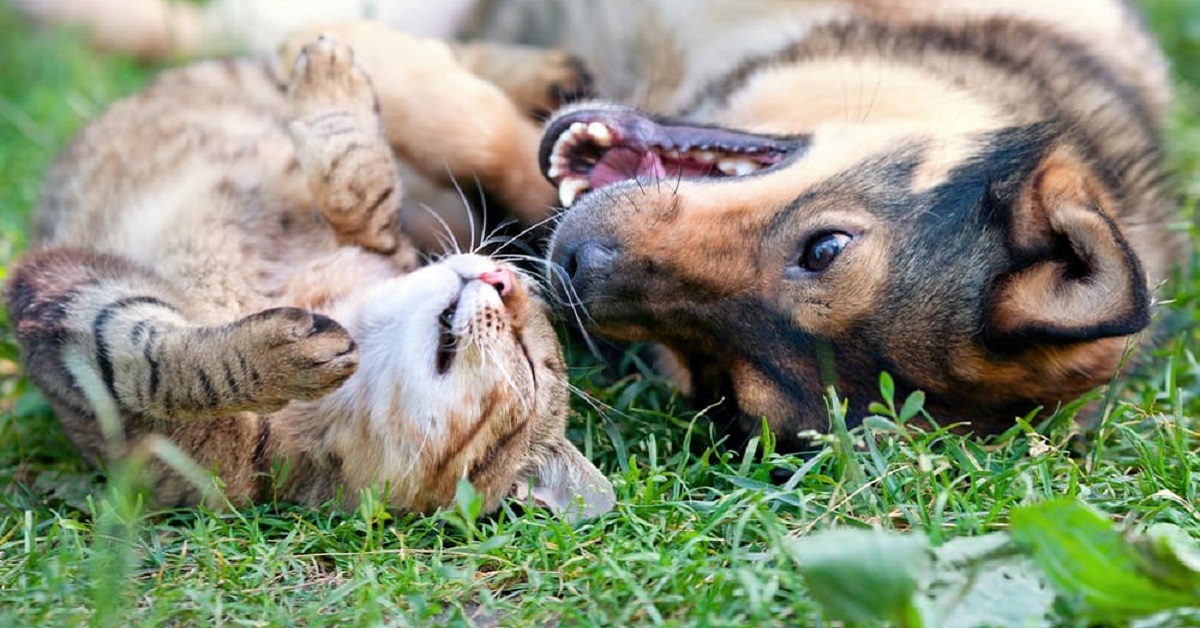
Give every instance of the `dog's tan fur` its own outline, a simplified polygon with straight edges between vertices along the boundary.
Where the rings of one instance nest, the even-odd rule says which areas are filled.
[[[1159,136],[1170,95],[1165,62],[1133,9],[1123,0],[1050,3],[1033,0],[610,0],[592,4],[563,0],[481,0],[457,31],[467,38],[566,48],[587,62],[599,94],[612,102],[562,110],[547,128],[561,134],[560,121],[658,120],[803,140],[795,156],[749,177],[631,176],[581,197],[558,222],[550,254],[553,281],[594,330],[614,337],[660,343],[688,389],[707,402],[725,399],[732,430],[753,431],[765,416],[785,447],[802,447],[798,432],[825,427],[824,390],[833,385],[850,401],[851,417],[864,416],[880,370],[890,370],[902,392],[920,387],[929,393],[928,408],[940,421],[964,420],[981,432],[1002,429],[1037,406],[1050,408],[1107,381],[1147,325],[1153,293],[1192,249],[1181,232],[1169,230],[1175,208],[1165,191]],[[822,233],[846,234],[851,240],[831,266],[817,273],[795,273],[799,256]],[[517,177],[528,182],[526,149],[515,147]],[[543,154],[552,151],[558,135],[543,139]],[[384,16],[403,28],[403,15]]]
[[[205,468],[215,471],[235,504],[274,498],[317,505],[339,496],[351,507],[365,488],[378,488],[391,508],[424,512],[453,502],[459,479],[469,478],[490,510],[513,493],[577,515],[603,512],[613,505],[611,486],[563,435],[569,409],[565,367],[557,339],[531,283],[505,264],[477,255],[455,255],[417,270],[416,250],[396,225],[404,190],[397,177],[393,148],[414,171],[445,171],[443,176],[484,176],[490,185],[536,205],[549,186],[512,182],[486,149],[490,142],[532,150],[534,126],[501,89],[460,67],[443,43],[406,37],[358,38],[361,65],[413,63],[413,73],[393,72],[372,84],[351,49],[333,39],[314,36],[283,52],[281,64],[250,60],[209,61],[165,73],[141,93],[115,104],[80,134],[48,175],[36,219],[35,249],[13,270],[6,300],[29,377],[43,390],[71,439],[91,461],[121,454],[153,434],[163,435]],[[446,125],[438,116],[463,114],[463,95],[488,105],[469,152],[431,137],[435,130],[408,117]],[[152,495],[164,504],[196,503],[204,491],[161,463]],[[419,89],[444,94],[440,104],[410,96]]]

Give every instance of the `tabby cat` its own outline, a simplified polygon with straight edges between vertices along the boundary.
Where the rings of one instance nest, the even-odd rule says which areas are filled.
[[[146,90],[111,107],[81,133],[49,173],[35,219],[35,248],[13,272],[5,295],[28,375],[45,394],[71,439],[88,459],[98,462],[125,452],[150,435],[162,435],[220,478],[226,497],[238,504],[273,498],[317,506],[339,496],[352,507],[363,488],[378,487],[397,511],[427,511],[452,502],[460,478],[469,478],[490,511],[511,494],[574,515],[590,516],[611,509],[615,497],[606,478],[565,438],[568,392],[561,348],[532,282],[511,266],[486,256],[459,253],[418,269],[416,250],[396,224],[402,193],[395,155],[405,156],[416,169],[454,166],[453,155],[403,150],[431,139],[394,133],[398,127],[417,135],[428,131],[403,125],[402,71],[377,89],[348,46],[323,36],[303,47],[286,73],[278,62],[215,59],[164,73]],[[504,95],[457,63],[443,43],[401,40],[443,86],[422,83],[424,94],[496,100]],[[203,489],[158,461],[152,495],[163,505],[193,504],[206,499]],[[524,128],[515,104],[481,110],[489,129]],[[454,107],[427,97],[419,106],[442,110]],[[548,184],[528,193],[554,195]]]

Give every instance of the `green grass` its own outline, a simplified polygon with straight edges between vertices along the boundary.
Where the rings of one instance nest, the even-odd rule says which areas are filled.
[[[8,328],[0,330],[0,625],[424,625],[434,622],[462,623],[471,614],[520,626],[555,621],[570,624],[803,625],[822,621],[793,562],[783,550],[785,539],[838,525],[922,531],[934,542],[1005,529],[1013,507],[1061,496],[1076,496],[1131,527],[1171,522],[1200,539],[1200,463],[1194,419],[1200,415],[1200,369],[1196,325],[1186,325],[1137,375],[1122,378],[1110,396],[1094,395],[1109,409],[1099,426],[1081,432],[1066,409],[1044,425],[1019,424],[1003,437],[981,441],[907,427],[893,416],[830,438],[830,446],[810,460],[769,454],[764,462],[748,462],[714,447],[709,428],[642,367],[615,383],[581,368],[575,383],[600,404],[576,400],[580,418],[571,434],[613,479],[620,500],[616,512],[575,528],[537,511],[477,520],[468,504],[427,517],[394,517],[370,504],[351,514],[269,505],[232,512],[147,509],[114,477],[106,485],[73,454],[43,400],[17,375]],[[37,32],[0,5],[0,271],[25,247],[25,220],[39,190],[39,175],[80,124],[112,99],[138,88],[152,70],[87,50],[73,34]],[[1143,4],[1176,65],[1180,98],[1169,134],[1183,208],[1181,224],[1195,231],[1195,204],[1200,198],[1200,2],[1146,0]],[[1195,321],[1200,307],[1199,266],[1188,283],[1177,286],[1166,312],[1181,321]],[[773,469],[792,474],[785,486],[769,482]]]

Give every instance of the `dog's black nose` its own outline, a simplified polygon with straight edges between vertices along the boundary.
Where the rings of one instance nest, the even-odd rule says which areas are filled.
[[[602,282],[610,275],[619,255],[619,250],[616,244],[610,240],[592,237],[569,243],[553,251],[552,260],[565,271],[565,276],[558,279],[569,281],[578,296],[590,291],[598,282]],[[560,289],[566,286],[555,286]]]
[[[574,284],[578,284],[607,275],[617,257],[617,248],[613,243],[591,237],[565,249],[564,254],[563,267]]]

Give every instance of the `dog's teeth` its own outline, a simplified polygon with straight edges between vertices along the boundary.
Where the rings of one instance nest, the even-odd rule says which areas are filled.
[[[705,150],[689,153],[689,157],[690,157],[700,162],[707,163],[713,162],[718,157],[715,153]]]
[[[569,162],[567,154],[574,141],[573,137],[568,133],[563,133],[556,141],[551,151],[551,160],[552,164],[557,164],[563,166]]]
[[[758,164],[752,160],[737,157],[720,159],[717,163],[717,168],[723,173],[730,176],[741,176],[753,173],[759,169]]]
[[[569,208],[574,202],[578,195],[587,190],[590,186],[588,179],[577,177],[567,177],[560,183],[559,190],[559,198],[561,205],[565,208]]]
[[[584,136],[587,132],[587,125],[582,122],[574,122],[569,126],[569,130],[571,134],[577,137]]]
[[[549,178],[554,179],[567,174],[569,171],[569,161],[562,153],[556,152],[552,152],[550,159],[550,165],[546,173]]]
[[[669,149],[662,152],[663,156],[669,159],[677,161],[680,159],[680,152],[675,149]]]
[[[586,126],[587,133],[592,141],[596,144],[602,147],[607,147],[611,145],[612,141],[612,135],[608,127],[601,123],[597,122],[591,122]]]

